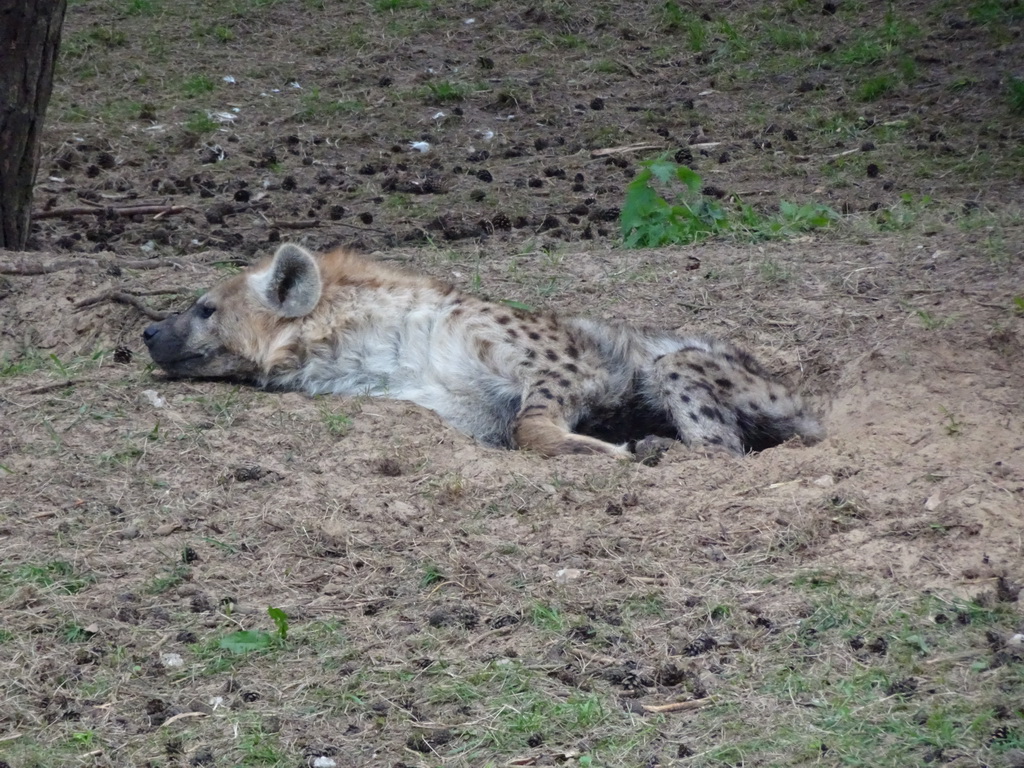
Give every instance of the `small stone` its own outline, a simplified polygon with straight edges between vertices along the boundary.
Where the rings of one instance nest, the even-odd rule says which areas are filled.
[[[556,584],[564,584],[580,579],[584,575],[584,571],[574,568],[563,568],[556,572],[555,577]]]

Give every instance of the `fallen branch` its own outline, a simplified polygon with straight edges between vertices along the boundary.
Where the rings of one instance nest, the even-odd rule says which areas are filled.
[[[42,219],[71,217],[85,215],[104,215],[117,216],[154,215],[155,220],[166,216],[179,214],[188,211],[201,214],[199,210],[190,206],[180,205],[136,205],[134,206],[82,206],[39,211],[32,214],[32,219],[37,220]]]
[[[660,148],[663,145],[655,144],[645,143],[643,144],[638,144],[597,149],[590,152],[590,158],[597,158],[626,153]]]
[[[641,704],[642,709],[648,713],[669,713],[692,710],[714,703],[713,697],[700,698],[681,702],[676,702],[660,705],[653,705]]]
[[[151,320],[158,321],[165,319],[173,313],[151,309],[136,296],[120,291],[112,290],[80,301],[75,304],[73,310],[78,311],[86,307],[105,302],[112,302],[125,304],[135,308]]]

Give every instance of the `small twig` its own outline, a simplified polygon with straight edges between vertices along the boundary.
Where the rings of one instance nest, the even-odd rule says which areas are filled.
[[[583,659],[607,666],[618,666],[622,664],[622,661],[613,657],[595,653],[583,648],[575,648],[570,652]]]
[[[640,75],[636,69],[627,61],[623,59],[616,59],[615,62],[629,73],[632,77],[640,79]]]
[[[825,156],[830,159],[830,161],[841,157],[849,155],[854,154],[861,151],[859,147],[854,149],[847,150],[835,154],[827,155]]]
[[[643,143],[645,144],[638,144],[623,146],[603,148],[594,150],[590,153],[591,158],[599,158],[614,155],[639,151],[650,149],[657,149],[662,146],[658,144]]]
[[[293,221],[277,220],[267,220],[270,226],[282,229],[303,229],[319,227],[321,224],[320,220]]]
[[[175,715],[165,721],[161,725],[164,727],[168,726],[177,721],[189,718],[203,718],[208,716],[207,713],[196,711],[190,712],[183,712]]]
[[[137,205],[133,206],[82,206],[38,211],[31,214],[34,220],[69,217],[84,215],[109,215],[118,216],[153,215],[158,219],[166,216],[178,214],[189,211],[199,214],[203,213],[192,206],[176,205]]]
[[[81,383],[81,379],[65,379],[65,380],[35,387],[21,391],[19,394],[26,395],[42,394],[48,392],[76,386]]]
[[[668,713],[693,710],[714,703],[714,698],[709,696],[704,698],[658,705],[652,705],[642,704],[640,705],[645,712],[652,713]]]
[[[950,662],[958,662],[977,657],[985,654],[987,650],[981,649],[969,649],[954,654],[926,660],[923,663],[927,665],[932,665]]]
[[[492,636],[504,634],[510,634],[520,625],[516,624],[506,626],[493,629],[478,635],[465,644],[467,648],[472,647],[481,641]]]
[[[113,302],[125,304],[135,308],[149,318],[156,321],[160,321],[165,319],[173,313],[151,309],[136,296],[116,290],[112,290],[80,301],[75,304],[73,309],[77,311],[89,306],[105,302]]]
[[[382,234],[388,234],[388,231],[370,227],[363,227],[339,221],[331,222],[334,225],[342,226],[357,230],[377,233]]]

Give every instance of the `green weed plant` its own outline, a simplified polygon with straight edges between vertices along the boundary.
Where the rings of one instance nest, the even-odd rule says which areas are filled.
[[[627,188],[625,201],[620,214],[620,224],[624,245],[628,248],[656,247],[675,244],[693,244],[709,237],[729,234],[753,240],[781,237],[828,226],[838,218],[838,214],[827,206],[811,203],[803,205],[782,201],[778,216],[764,217],[747,204],[738,201],[732,213],[717,201],[702,194],[702,178],[695,172],[663,155],[640,163],[641,170]],[[665,189],[671,198],[671,202],[658,190]]]

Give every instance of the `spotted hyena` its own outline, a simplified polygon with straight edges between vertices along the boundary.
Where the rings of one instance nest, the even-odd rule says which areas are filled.
[[[241,378],[268,387],[312,394],[371,395],[411,401],[434,411],[454,427],[491,446],[529,449],[547,457],[562,454],[604,454],[616,457],[654,457],[674,439],[698,448],[715,448],[738,454],[767,448],[797,436],[811,443],[824,435],[821,426],[800,398],[772,380],[750,355],[725,342],[629,325],[535,313],[477,299],[432,279],[410,274],[339,250],[317,257],[294,244],[285,244],[270,259],[212,289],[185,312],[149,326],[142,335],[155,363],[172,376]]]

